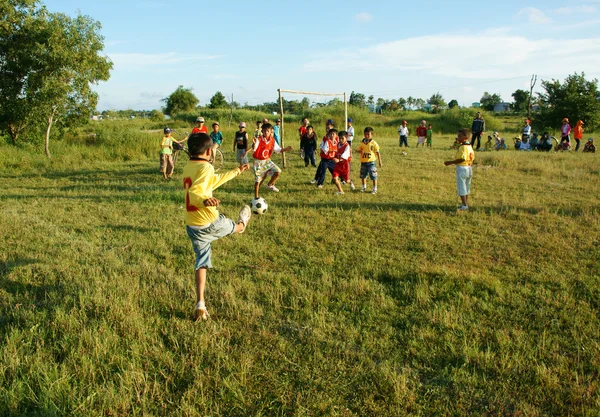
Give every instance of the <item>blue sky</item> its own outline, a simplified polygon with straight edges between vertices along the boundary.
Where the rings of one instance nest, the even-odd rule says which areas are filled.
[[[190,87],[204,105],[217,90],[240,103],[253,104],[277,100],[277,88],[310,91],[347,92],[355,91],[388,99],[409,96],[427,98],[439,91],[447,101],[457,99],[463,106],[479,100],[484,91],[499,93],[506,102],[517,88],[528,89],[531,74],[536,73],[540,79],[563,79],[569,74],[583,71],[592,78],[600,77],[600,35],[594,34],[600,26],[600,0],[583,2],[571,1],[426,1],[404,2],[384,0],[375,2],[359,1],[216,1],[171,0],[167,1],[106,0],[100,1],[48,0],[43,3],[52,11],[75,15],[79,12],[101,22],[106,54],[115,64],[110,79],[96,88],[100,96],[99,109],[156,109],[162,106],[161,100],[181,85]]]

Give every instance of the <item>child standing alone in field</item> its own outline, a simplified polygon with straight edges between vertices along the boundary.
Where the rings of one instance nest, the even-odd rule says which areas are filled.
[[[213,197],[213,191],[220,186],[250,168],[247,164],[240,165],[238,168],[222,174],[215,174],[214,169],[210,161],[214,144],[207,133],[197,133],[190,136],[188,140],[188,147],[190,158],[183,171],[183,184],[185,192],[186,215],[185,220],[187,233],[191,241],[196,257],[195,263],[196,303],[194,314],[195,320],[208,320],[209,314],[205,305],[204,293],[206,284],[207,270],[212,267],[211,258],[211,243],[216,240],[235,233],[243,233],[247,227],[251,214],[250,208],[246,205],[242,207],[236,223],[218,212],[219,200]]]
[[[248,135],[246,131],[246,123],[242,121],[239,125],[239,131],[235,135],[234,146],[234,150],[236,153],[236,159],[239,164],[248,164],[248,160],[247,156],[248,150]]]
[[[373,182],[373,189],[371,194],[377,194],[378,176],[377,168],[374,161],[378,161],[379,166],[381,169],[382,165],[379,149],[379,145],[373,140],[374,130],[371,126],[364,129],[364,138],[359,146],[357,150],[360,155],[361,168],[360,169],[360,176],[362,183],[361,192],[366,192],[366,182],[367,174]]]
[[[459,147],[455,156],[455,160],[444,162],[445,166],[456,165],[456,182],[458,195],[461,200],[461,205],[458,206],[458,210],[465,211],[469,209],[468,202],[468,197],[470,193],[470,189],[472,177],[472,165],[474,158],[474,152],[472,146],[468,141],[469,131],[468,129],[462,129],[458,131],[457,140],[459,144]]]

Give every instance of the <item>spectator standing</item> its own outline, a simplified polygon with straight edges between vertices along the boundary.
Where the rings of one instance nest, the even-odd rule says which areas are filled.
[[[485,122],[480,112],[478,112],[475,119],[473,121],[471,128],[472,135],[471,142],[472,147],[475,146],[475,150],[479,150],[481,143],[481,137],[485,129]]]
[[[582,120],[578,120],[577,124],[573,130],[574,134],[574,138],[577,144],[576,145],[575,151],[578,151],[580,147],[581,141],[583,137],[583,131],[584,131],[583,127],[584,123]]]

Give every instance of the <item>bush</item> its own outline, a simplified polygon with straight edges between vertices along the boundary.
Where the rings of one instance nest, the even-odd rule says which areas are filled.
[[[481,111],[486,125],[486,132],[501,131],[503,127],[503,123],[498,119],[490,114],[480,110],[476,110],[472,108],[454,108],[446,110],[439,115],[438,120],[439,125],[436,131],[440,129],[443,134],[451,134],[455,133],[462,128],[471,128],[473,120],[477,111]]]

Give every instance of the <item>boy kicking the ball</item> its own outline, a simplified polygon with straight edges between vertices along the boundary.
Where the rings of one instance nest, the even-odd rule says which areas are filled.
[[[183,184],[185,192],[186,213],[185,220],[187,233],[192,243],[196,258],[195,263],[196,303],[194,315],[195,320],[207,320],[209,315],[205,305],[204,294],[208,269],[212,267],[211,258],[211,243],[216,240],[235,233],[243,233],[247,226],[251,215],[250,207],[243,205],[236,223],[217,211],[220,201],[213,197],[213,191],[223,184],[229,181],[249,168],[248,164],[243,164],[233,170],[220,174],[216,174],[210,161],[213,148],[213,141],[207,133],[194,133],[188,139],[188,147],[190,159],[183,169]]]
[[[262,125],[262,135],[253,140],[253,159],[254,157],[253,169],[255,176],[255,182],[254,186],[255,198],[259,198],[259,191],[260,187],[269,174],[271,178],[267,185],[268,189],[274,192],[279,192],[279,189],[274,185],[282,170],[270,159],[273,152],[278,153],[285,152],[293,150],[291,146],[285,148],[281,148],[274,139],[273,134],[274,130],[271,124],[267,123]]]

